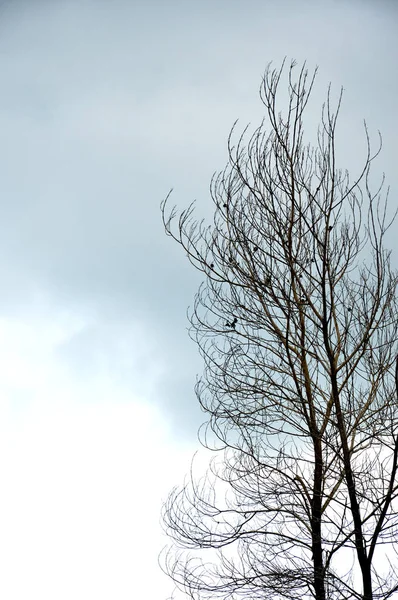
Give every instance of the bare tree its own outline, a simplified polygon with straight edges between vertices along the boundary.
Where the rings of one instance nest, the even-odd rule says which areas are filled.
[[[295,62],[287,69],[284,62],[279,70],[267,69],[259,93],[266,110],[266,120],[247,138],[247,128],[234,145],[235,125],[228,140],[229,161],[226,169],[212,179],[211,196],[216,209],[212,226],[194,220],[192,205],[180,214],[175,228],[176,209],[167,210],[167,198],[162,207],[165,231],[181,244],[191,263],[206,276],[197,294],[190,319],[191,331],[204,359],[205,370],[196,387],[197,398],[209,419],[201,437],[203,445],[217,451],[206,478],[198,480],[192,475],[182,489],[174,489],[164,507],[164,523],[175,544],[165,555],[165,569],[190,598],[359,599],[390,598],[398,588],[398,573],[391,558],[398,530],[397,496],[398,426],[397,376],[394,369],[397,350],[398,315],[395,291],[398,279],[390,266],[390,253],[384,249],[384,237],[392,222],[387,213],[387,193],[382,195],[383,180],[378,190],[371,191],[369,170],[382,145],[373,153],[365,123],[366,153],[362,170],[353,181],[336,164],[336,125],[341,102],[341,92],[333,114],[329,86],[315,145],[305,145],[303,118],[315,80],[303,66],[296,75]],[[277,113],[277,96],[287,70],[288,106],[286,114]]]

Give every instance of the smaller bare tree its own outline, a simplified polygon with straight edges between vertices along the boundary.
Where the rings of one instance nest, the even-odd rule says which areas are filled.
[[[285,116],[277,112],[277,97],[285,64],[278,70],[267,69],[260,91],[267,118],[246,142],[247,129],[234,145],[234,128],[228,141],[229,163],[223,172],[213,178],[210,192],[216,209],[213,225],[194,221],[192,205],[180,214],[176,231],[172,228],[177,210],[167,211],[167,199],[162,206],[165,229],[182,246],[192,264],[205,275],[190,318],[191,331],[204,360],[205,372],[195,391],[208,420],[201,443],[218,451],[207,477],[198,482],[192,474],[185,487],[173,491],[165,505],[163,517],[168,532],[178,546],[166,554],[165,569],[190,598],[351,599],[390,598],[398,589],[398,571],[391,560],[388,570],[381,567],[376,556],[394,556],[398,522],[397,508],[398,420],[397,377],[394,365],[397,352],[398,313],[395,292],[398,279],[390,265],[390,253],[384,249],[384,237],[392,221],[387,218],[387,194],[382,198],[382,187],[371,192],[369,170],[382,145],[373,154],[365,124],[366,155],[361,173],[352,181],[336,164],[336,126],[342,95],[333,114],[329,91],[322,111],[316,146],[305,145],[303,118],[315,80],[303,66],[296,76],[293,62],[288,70],[288,107]],[[208,553],[211,565],[201,558]]]

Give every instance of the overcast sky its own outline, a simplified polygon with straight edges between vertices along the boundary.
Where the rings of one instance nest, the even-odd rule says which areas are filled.
[[[375,141],[378,129],[383,133],[384,151],[377,165],[391,185],[391,203],[396,206],[396,183],[398,12],[394,2],[247,0],[151,0],[4,0],[0,5],[0,470],[0,597],[6,600],[166,599],[173,587],[157,567],[157,555],[164,543],[159,524],[160,501],[173,485],[181,481],[197,446],[196,431],[202,419],[192,389],[201,366],[194,344],[187,338],[185,313],[200,280],[178,248],[163,233],[158,205],[173,186],[173,201],[183,208],[197,198],[199,216],[211,215],[208,187],[212,173],[225,167],[227,135],[233,122],[258,124],[263,114],[257,91],[267,62],[279,64],[285,55],[321,68],[314,96],[321,105],[328,82],[346,88],[339,130],[342,166],[355,169],[365,152],[362,121],[365,117]],[[393,263],[398,266],[398,254],[393,247]],[[319,113],[308,115],[315,125]],[[398,222],[389,239],[398,234]]]

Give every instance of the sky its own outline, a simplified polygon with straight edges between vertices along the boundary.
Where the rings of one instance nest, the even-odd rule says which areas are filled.
[[[186,311],[201,280],[181,251],[163,232],[159,204],[173,187],[172,202],[183,208],[196,199],[198,216],[211,218],[209,178],[226,163],[226,140],[233,122],[259,124],[263,115],[258,90],[267,62],[279,65],[284,56],[320,66],[308,128],[316,125],[329,80],[336,95],[342,85],[345,91],[339,128],[341,164],[355,171],[364,155],[363,118],[375,142],[380,129],[385,147],[374,172],[386,172],[392,206],[396,205],[397,76],[396,72],[398,11],[394,1],[228,0],[177,1],[99,0],[6,0],[0,3],[0,352],[0,597],[7,600],[126,599],[166,600],[174,587],[158,568],[157,557],[166,541],[160,527],[160,509],[169,489],[181,482],[198,445],[196,431],[203,420],[192,389],[202,365],[194,344],[188,339]],[[393,264],[398,265],[394,239],[398,232],[398,222],[390,232]]]

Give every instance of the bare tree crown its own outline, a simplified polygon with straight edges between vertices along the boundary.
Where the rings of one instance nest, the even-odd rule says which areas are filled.
[[[201,441],[224,452],[222,464],[217,460],[208,478],[198,483],[193,476],[182,489],[173,491],[164,509],[165,526],[180,548],[197,549],[196,557],[169,550],[165,568],[191,598],[356,598],[360,599],[389,598],[398,588],[398,574],[394,568],[380,570],[376,554],[387,548],[393,552],[397,533],[396,478],[398,455],[398,406],[395,370],[398,318],[396,295],[397,275],[390,267],[390,253],[384,249],[384,237],[392,221],[387,219],[387,197],[382,188],[372,191],[369,179],[370,166],[381,150],[381,140],[373,153],[365,124],[365,158],[362,170],[354,180],[338,166],[336,154],[336,129],[342,94],[333,113],[329,87],[315,145],[304,143],[304,115],[316,77],[293,63],[275,70],[268,66],[259,92],[267,118],[250,136],[247,129],[235,141],[235,125],[228,140],[229,163],[210,183],[215,210],[213,225],[195,220],[192,205],[178,216],[175,208],[168,212],[167,198],[162,207],[165,231],[181,244],[192,264],[206,275],[191,313],[191,332],[204,359],[205,371],[196,388],[197,397],[209,420]],[[286,70],[289,103],[285,115],[277,111],[277,98]],[[353,575],[355,569],[346,569],[347,557],[358,567],[360,585]],[[212,567],[201,561],[204,550],[213,554]],[[217,493],[217,479],[228,489],[227,495]]]

